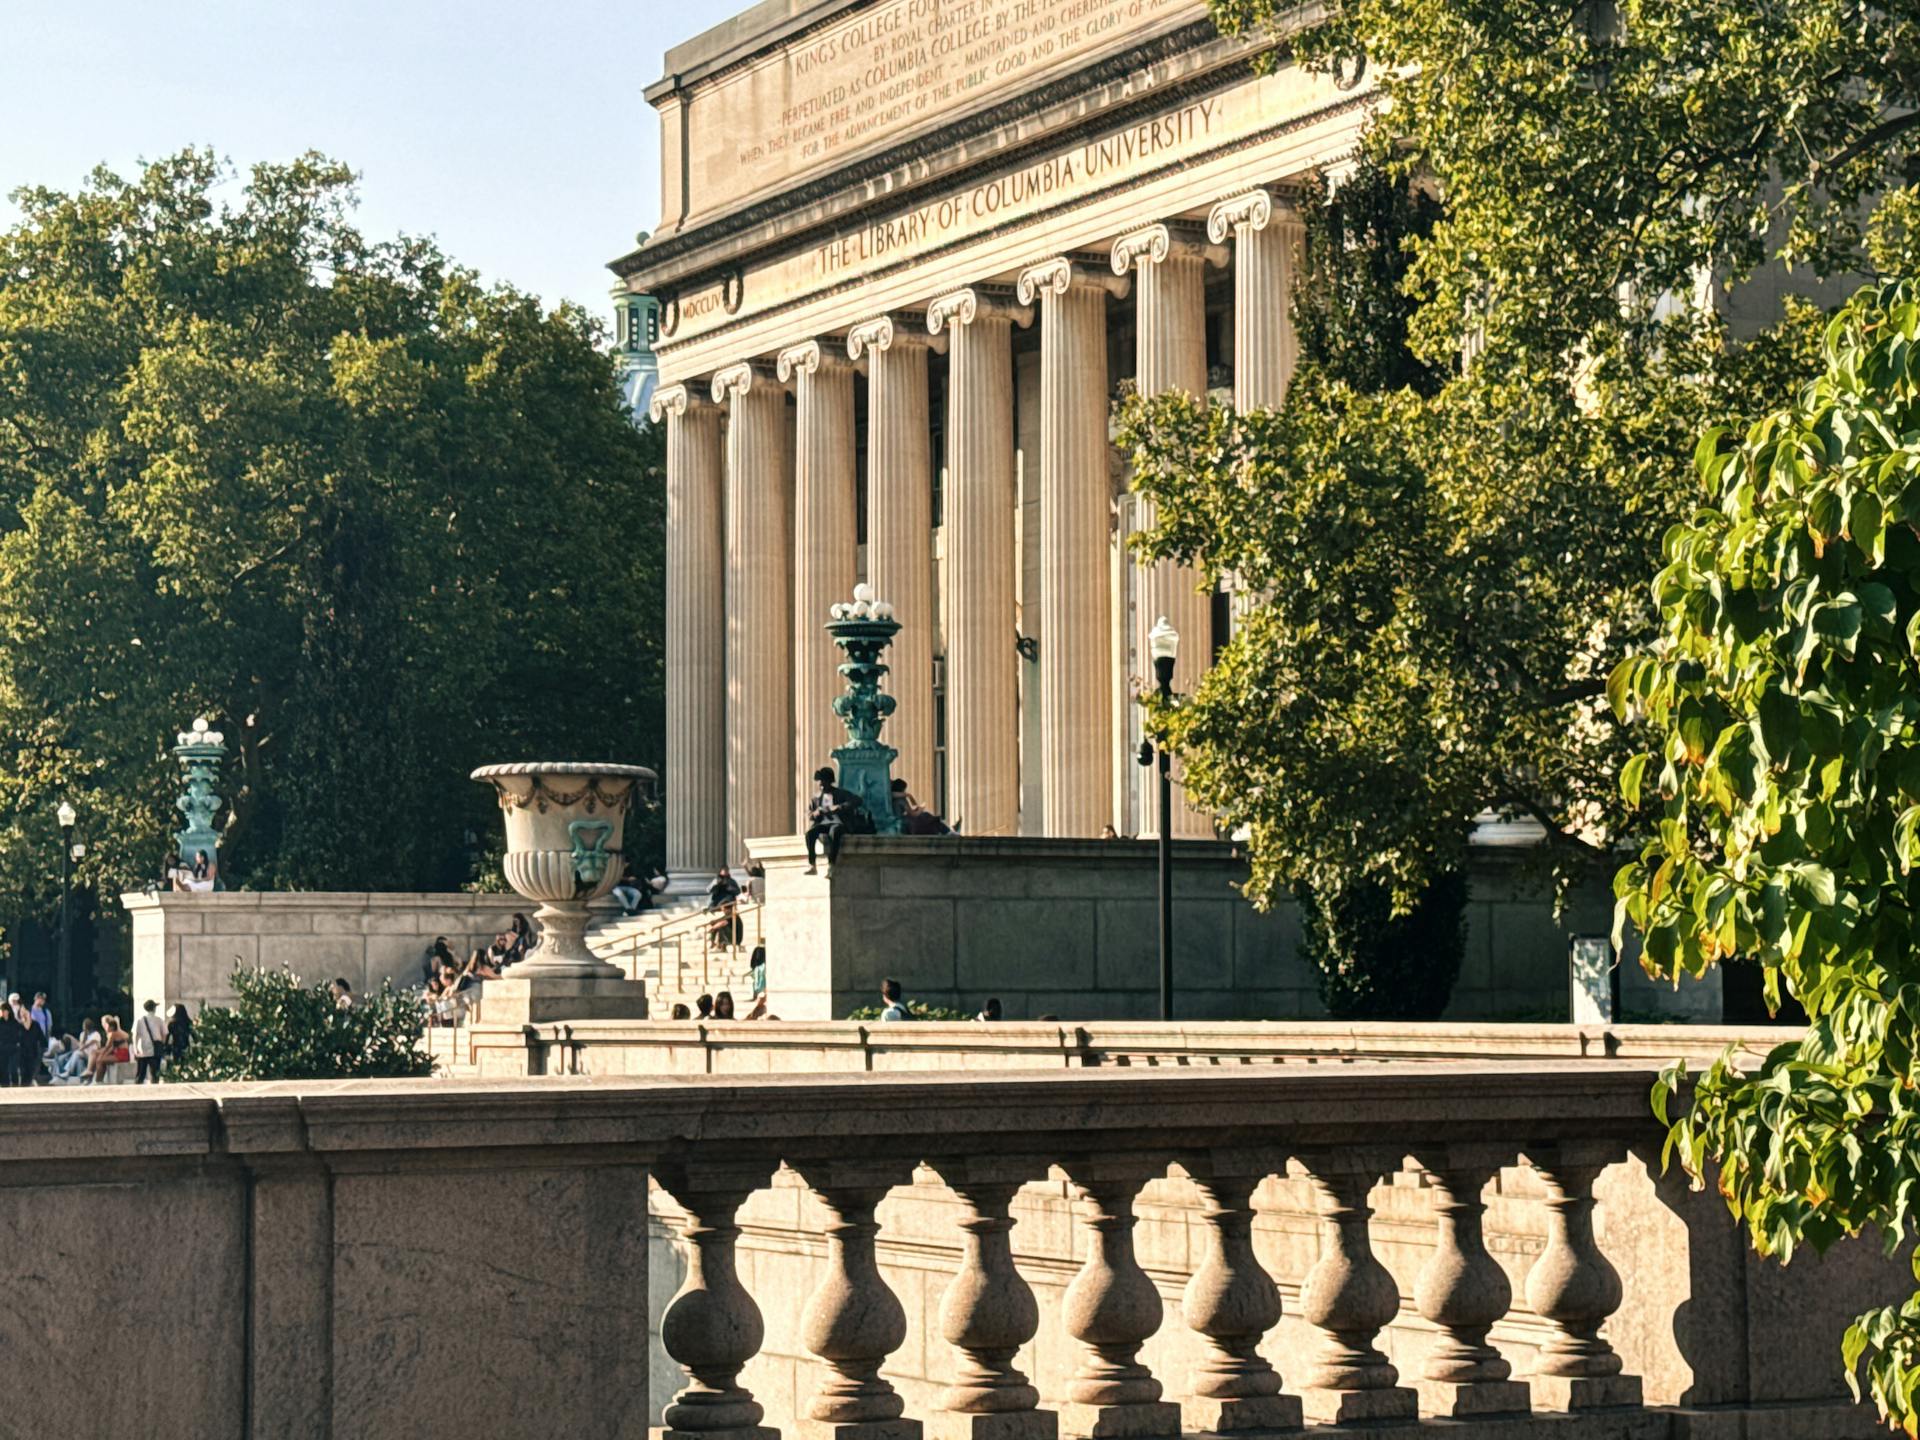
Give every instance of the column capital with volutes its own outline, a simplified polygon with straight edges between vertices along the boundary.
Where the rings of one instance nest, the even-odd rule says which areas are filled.
[[[783,383],[794,383],[800,375],[811,376],[824,371],[851,369],[851,362],[839,342],[831,338],[823,340],[815,338],[785,348],[778,352],[775,364],[778,379]]]
[[[896,346],[921,346],[937,350],[945,350],[947,337],[930,333],[927,327],[927,316],[925,311],[897,311],[883,314],[853,326],[848,331],[846,346],[848,359],[861,363],[872,355],[886,352]]]
[[[1104,256],[1082,254],[1067,254],[1054,257],[1031,266],[1021,272],[1015,286],[1018,299],[1028,305],[1045,296],[1061,297],[1076,287],[1096,288],[1117,296],[1125,296],[1131,284],[1130,275],[1117,272],[1103,263]]]
[[[1032,322],[1032,305],[1020,303],[1012,287],[977,285],[950,292],[930,302],[926,311],[928,332],[933,335],[967,324],[983,316],[1008,319],[1024,328]]]
[[[725,367],[715,372],[711,384],[711,393],[714,403],[725,403],[734,398],[747,395],[757,389],[784,389],[784,380],[774,363],[761,360],[750,360]]]
[[[716,408],[708,387],[694,382],[683,382],[657,388],[649,400],[649,416],[656,424],[666,417],[681,418],[690,413],[698,413]]]
[[[1224,245],[1211,241],[1204,226],[1185,221],[1168,221],[1146,226],[1122,236],[1114,242],[1111,253],[1111,266],[1116,275],[1125,275],[1145,265],[1158,264],[1174,256],[1196,257],[1216,266],[1225,266],[1229,253]]]

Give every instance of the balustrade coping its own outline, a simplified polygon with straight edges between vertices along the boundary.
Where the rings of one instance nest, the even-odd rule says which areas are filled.
[[[908,1162],[1004,1152],[1137,1158],[1153,1164],[1233,1149],[1281,1155],[1364,1147],[1404,1152],[1450,1142],[1500,1142],[1518,1155],[1535,1146],[1596,1143],[1616,1153],[1659,1138],[1648,1096],[1658,1070],[1642,1061],[1455,1061],[1223,1071],[1112,1069],[727,1077],[544,1077],[522,1080],[320,1081],[0,1096],[0,1184],[7,1162],[238,1156],[445,1156],[450,1151],[520,1152],[528,1165],[564,1146],[576,1158],[632,1165],[698,1154],[792,1160],[894,1154]]]

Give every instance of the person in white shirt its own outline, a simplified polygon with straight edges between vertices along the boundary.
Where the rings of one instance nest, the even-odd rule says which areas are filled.
[[[136,1064],[136,1083],[160,1083],[160,1062],[165,1050],[167,1035],[165,1023],[157,1013],[157,1002],[150,999],[144,1003],[143,1012],[136,1020],[131,1041],[131,1052]]]

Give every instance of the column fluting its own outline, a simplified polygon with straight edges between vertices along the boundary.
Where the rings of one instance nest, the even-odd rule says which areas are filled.
[[[946,418],[948,470],[945,517],[949,604],[946,671],[949,817],[971,835],[1014,835],[1019,825],[1019,762],[1014,597],[1014,470],[1012,325],[1031,314],[1007,297],[977,286],[940,297],[927,308],[929,332],[950,334],[949,397]]]
[[[909,328],[909,317],[885,315],[851,328],[846,344],[850,359],[866,362],[868,377],[868,579],[877,596],[892,604],[900,630],[890,646],[884,688],[896,698],[897,708],[886,724],[885,738],[899,753],[893,771],[925,805],[937,805],[933,662],[935,633],[928,353],[933,339],[920,327]]]
[[[778,354],[778,379],[794,386],[797,414],[794,478],[793,558],[794,596],[792,639],[794,824],[804,815],[813,787],[809,778],[820,766],[832,764],[831,752],[844,738],[844,727],[832,711],[833,698],[844,689],[837,673],[838,653],[824,627],[831,604],[848,599],[854,586],[857,536],[853,369],[843,351],[812,339]]]
[[[1123,237],[1112,248],[1112,268],[1117,275],[1134,274],[1136,287],[1137,387],[1145,397],[1180,391],[1204,400],[1207,390],[1204,272],[1207,263],[1222,264],[1226,251],[1181,228],[1159,223]],[[1159,617],[1165,617],[1182,638],[1173,683],[1176,693],[1190,695],[1211,662],[1212,616],[1210,597],[1200,589],[1201,577],[1190,567],[1162,560],[1140,567],[1134,623],[1135,649],[1143,693],[1153,688],[1147,637]],[[1158,834],[1157,782],[1152,766],[1138,768],[1140,834]],[[1173,835],[1184,838],[1211,838],[1211,816],[1175,798]],[[1145,530],[1154,524],[1153,504],[1141,499],[1137,527]]]
[[[722,498],[723,464],[719,408],[707,396],[682,384],[656,390],[649,409],[652,420],[666,425],[667,511],[666,757],[667,867],[671,874],[710,873],[727,862],[725,551]]]
[[[1106,296],[1127,282],[1061,256],[1022,272],[1016,293],[1023,303],[1039,300],[1042,337],[1040,483],[1040,692],[1043,765],[1042,796],[1045,831],[1052,836],[1095,837],[1112,821],[1112,665],[1109,569],[1110,508],[1106,342]]]
[[[1297,347],[1291,312],[1291,298],[1301,227],[1293,211],[1283,202],[1277,205],[1268,190],[1256,189],[1218,202],[1208,216],[1208,236],[1214,243],[1232,242],[1235,297],[1234,324],[1234,404],[1240,412],[1278,408],[1283,402],[1296,362]]]
[[[791,555],[789,529],[791,494],[785,396],[772,366],[746,362],[717,372],[711,390],[716,401],[730,405],[726,449],[726,599],[728,832],[727,864],[744,862],[746,838],[794,833]]]

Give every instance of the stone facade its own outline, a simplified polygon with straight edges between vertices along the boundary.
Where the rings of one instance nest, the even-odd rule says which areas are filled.
[[[1158,1015],[1157,903],[1153,844],[1040,838],[850,838],[830,879],[804,873],[804,848],[794,839],[755,840],[750,851],[766,868],[765,927],[773,1010],[785,1020],[831,1020],[876,1001],[880,979],[892,975],[917,1002],[975,1011],[987,996],[999,996],[1010,1020],[1051,1014],[1070,1022]],[[1176,1015],[1221,1019],[1292,1019],[1322,1015],[1313,973],[1301,955],[1298,908],[1287,903],[1261,915],[1236,890],[1246,871],[1223,842],[1180,841],[1175,869]],[[1487,849],[1474,859],[1463,966],[1446,1016],[1461,1020],[1550,1020],[1568,1016],[1568,944],[1574,934],[1605,935],[1611,926],[1611,898],[1599,882],[1574,892],[1557,908],[1551,886],[1508,851]],[[1631,961],[1622,970],[1622,1018],[1719,1019],[1717,985],[1692,983],[1678,990],[1650,982]]]
[[[310,984],[342,975],[361,994],[390,979],[397,985],[418,985],[424,951],[442,934],[460,957],[508,928],[515,912],[532,912],[532,904],[512,894],[341,892],[227,892],[207,894],[134,893],[121,896],[132,923],[134,1003],[154,999],[164,1007],[184,1001],[196,1015],[207,1005],[232,1003],[230,976],[236,966],[287,967]]]
[[[1215,33],[1199,0],[973,0],[957,7],[924,0],[781,0],[756,6],[670,52],[649,97],[662,119],[663,194],[658,228],[614,268],[630,289],[660,297],[658,414],[670,430],[670,489],[693,531],[669,538],[669,594],[722,594],[728,629],[723,672],[708,637],[670,626],[668,809],[724,804],[728,826],[670,822],[669,869],[695,872],[742,860],[746,840],[791,833],[835,723],[825,707],[824,598],[867,577],[907,627],[894,658],[903,775],[918,797],[978,836],[1080,837],[1154,832],[1151,779],[1134,765],[1147,630],[1164,614],[1184,637],[1175,685],[1190,692],[1228,631],[1229,607],[1180,567],[1135,565],[1125,538],[1148,522],[1108,441],[1108,410],[1121,391],[1219,393],[1246,408],[1280,403],[1294,364],[1288,288],[1300,233],[1293,208],[1301,183],[1348,158],[1367,115],[1367,80],[1311,74],[1290,60],[1284,32],[1230,40]],[[674,432],[715,425],[684,398],[706,393],[727,406],[725,456],[705,433],[677,441]],[[1176,834],[1209,837],[1210,818],[1177,802]],[[1246,63],[1262,47],[1278,51],[1269,74]],[[724,716],[725,753],[710,741],[712,715]],[[725,509],[725,535],[705,518]]]

